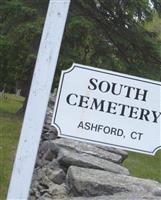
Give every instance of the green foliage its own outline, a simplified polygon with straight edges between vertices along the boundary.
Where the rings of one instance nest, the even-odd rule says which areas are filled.
[[[11,85],[12,87],[13,82],[14,82],[11,76],[11,72],[8,65],[9,55],[8,53],[11,46],[10,42],[8,41],[6,37],[2,36],[0,36],[0,62],[1,60],[0,65],[0,88],[1,90],[4,86],[5,88],[5,83],[8,83],[10,88]]]
[[[0,25],[1,31],[0,44],[0,48],[1,52],[0,57],[2,62],[1,65],[1,72],[0,78],[1,82],[0,87],[2,88],[4,83],[10,84],[13,88],[13,83],[17,80],[29,80],[32,74],[36,58],[37,50],[41,36],[45,13],[47,8],[47,1],[35,1],[13,0],[5,0],[0,6],[0,19],[1,17]]]
[[[154,34],[157,34],[159,40],[161,41],[161,18],[157,15],[159,14],[154,14],[153,19],[151,22],[145,24],[145,28],[150,32]]]
[[[160,0],[142,0],[138,1],[128,0],[108,0],[94,0],[87,1],[85,0],[73,0],[71,4],[68,20],[63,40],[58,66],[56,81],[58,80],[61,70],[70,67],[73,62],[76,62],[112,70],[141,76],[159,80],[161,69],[161,49],[160,45],[161,39],[158,35],[158,29],[154,27],[152,32],[147,26],[152,23],[154,24],[153,19],[154,13],[158,13],[158,19],[155,26],[160,23],[161,5]],[[16,80],[22,80],[29,81],[32,74],[35,63],[38,48],[43,25],[47,8],[48,0],[29,1],[19,0],[3,0],[0,6],[0,26],[1,30],[0,45],[1,55],[0,53],[2,75],[0,75],[0,87],[2,88],[5,82],[11,88]]]
[[[151,78],[159,79],[160,69],[161,60],[160,55],[160,47],[159,42],[156,37],[156,35],[152,34],[145,29],[144,24],[153,18],[153,13],[157,11],[150,7],[148,0],[136,1],[117,1],[113,0],[109,1],[101,0],[97,1],[97,7],[95,6],[94,1],[91,1],[90,7],[82,0],[76,2],[81,7],[83,14],[88,13],[88,18],[95,20],[96,24],[97,24],[96,29],[101,31],[102,40],[105,40],[104,45],[108,49],[110,50],[107,55],[113,60],[112,65],[117,60],[117,66],[114,67],[118,72],[119,70],[118,66],[120,66],[122,70],[126,73],[143,76]],[[161,7],[159,7],[160,4],[155,1],[152,1],[153,4],[155,2],[155,7],[157,4],[157,10],[161,11]]]

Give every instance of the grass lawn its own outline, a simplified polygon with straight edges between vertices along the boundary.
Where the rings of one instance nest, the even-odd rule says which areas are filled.
[[[5,195],[7,192],[8,185],[12,169],[13,161],[15,156],[16,148],[19,136],[19,133],[21,125],[21,120],[17,118],[13,117],[0,117],[0,160],[0,200],[5,199]]]
[[[15,156],[16,149],[19,137],[20,130],[22,122],[21,118],[16,116],[15,113],[22,105],[23,101],[23,99],[24,98],[15,96],[16,95],[7,94],[7,99],[0,97],[0,200],[2,200],[6,199],[7,189],[8,191],[8,186],[12,170],[13,165],[13,161]]]
[[[129,169],[131,175],[139,177],[152,179],[161,182],[161,150],[160,150],[154,155],[156,156],[151,156],[137,153],[129,152],[128,159],[125,160],[124,165],[126,167]]]
[[[23,97],[14,95],[12,94],[5,94],[6,98],[2,97],[0,97],[0,111],[1,115],[3,113],[7,114],[5,113],[16,113],[22,105],[22,103],[24,99]]]

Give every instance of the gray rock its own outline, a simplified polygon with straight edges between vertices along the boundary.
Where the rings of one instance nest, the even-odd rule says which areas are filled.
[[[46,124],[50,124],[51,126],[52,117],[50,117],[48,116],[45,121]]]
[[[147,195],[141,195],[133,193],[119,193],[117,194],[105,196],[89,197],[68,197],[61,199],[58,198],[57,200],[160,200],[160,198],[151,196],[152,195],[145,194]],[[51,200],[53,199],[48,199]]]
[[[156,196],[161,196],[161,187],[158,188],[153,190],[153,194]]]
[[[33,179],[33,181],[38,180],[39,181],[45,177],[46,175],[46,169],[44,168],[38,168],[34,170]]]
[[[57,129],[53,126],[51,124],[52,119],[52,115],[49,117],[50,116],[46,117],[45,123],[43,129],[42,139],[45,140],[55,140],[57,138],[58,132],[57,134]]]
[[[60,147],[64,147],[70,149],[72,149],[78,152],[83,153],[89,154],[97,157],[101,158],[117,163],[121,163],[123,159],[122,155],[116,154],[117,153],[112,153],[108,151],[97,147],[97,146],[90,144],[74,140],[61,138],[54,141],[55,144]]]
[[[63,170],[61,169],[57,169],[53,170],[49,168],[46,169],[46,174],[48,178],[52,181],[57,184],[62,184],[64,182],[65,178],[65,174]]]
[[[36,191],[39,184],[40,183],[36,180],[35,179],[32,183],[31,187],[33,191]]]
[[[37,195],[38,197],[38,193],[41,194],[38,192],[38,188],[39,182],[36,180],[34,180],[31,185],[30,190],[30,197],[31,195],[30,200],[34,200],[36,197]]]
[[[44,159],[45,160],[52,161],[53,159],[57,157],[57,153],[53,151],[50,149],[48,149],[47,152],[45,152],[42,158],[42,161]]]
[[[41,142],[39,148],[39,154],[44,154],[50,147],[50,142],[48,141],[43,141],[45,142]]]
[[[43,185],[43,189],[49,189],[54,183],[48,178],[50,177],[45,176],[41,179],[40,184],[42,187]],[[42,192],[42,188],[38,188],[41,190]]]
[[[39,154],[43,154],[48,151],[46,150],[50,150],[49,149],[54,152],[56,151],[56,145],[51,141],[45,141],[41,142],[39,149]]]
[[[100,169],[112,172],[121,174],[125,174],[127,175],[129,174],[128,169],[125,168],[119,165],[101,158],[96,157],[91,155],[85,154],[77,153],[73,151],[61,148],[58,154],[58,159],[60,163],[61,164],[66,166],[67,167],[71,166],[72,165],[83,167],[87,168],[87,167],[96,169]]]
[[[51,184],[49,188],[45,190],[41,190],[42,195],[41,196],[39,199],[39,200],[42,199],[40,200],[55,199],[59,198],[61,199],[66,197],[67,196],[67,192],[65,186],[65,184],[58,185],[56,184]]]
[[[54,196],[58,196],[61,197],[59,196],[63,197],[67,196],[67,193],[65,184],[58,185],[56,184],[52,184],[49,188],[49,195],[50,193],[52,197]]]
[[[39,196],[39,200],[51,200],[52,199],[51,196],[51,194],[50,196],[47,192],[45,193],[40,197]]]
[[[49,164],[49,161],[44,159],[39,159],[37,163],[36,162],[37,166],[38,167],[43,167]]]
[[[60,168],[59,163],[57,159],[54,159],[50,162],[49,163],[47,166],[47,168],[49,168],[53,170],[59,169]]]
[[[124,150],[112,147],[105,146],[101,145],[97,145],[98,148],[108,151],[112,153],[114,153],[122,156],[122,161],[123,161],[128,157],[128,153],[125,151]]]
[[[46,121],[43,128],[45,131],[45,133],[50,130],[51,126],[51,124],[47,124]],[[44,133],[42,135],[44,138]]]
[[[57,137],[57,133],[54,132],[50,130],[48,130],[48,131],[44,133],[43,138],[45,140],[55,140]]]
[[[28,200],[36,200],[36,199],[35,195],[30,194],[30,197],[29,195]]]
[[[161,199],[161,196],[155,196],[156,192],[161,189],[161,184],[155,181],[144,179],[129,176],[111,173],[106,171],[100,170],[90,169],[71,166],[68,171],[66,179],[67,184],[69,192],[75,195],[76,196],[92,196],[109,195],[113,195],[121,192],[126,194],[127,193],[132,193],[144,196],[149,195],[147,196],[157,197]]]

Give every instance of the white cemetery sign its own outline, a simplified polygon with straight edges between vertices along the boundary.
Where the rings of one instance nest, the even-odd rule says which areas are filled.
[[[27,106],[18,147],[15,161],[9,188],[7,199],[10,200],[27,200],[33,172],[34,167],[42,130],[46,112],[47,105],[51,88],[56,67],[57,60],[61,43],[70,2],[70,0],[50,0],[48,11],[44,28],[40,46],[38,56],[34,73]]]
[[[160,148],[161,144],[161,83],[145,79],[114,72],[77,64],[73,64],[73,66],[68,70],[62,72],[52,124],[56,126],[60,137],[65,137],[98,144],[102,144],[148,154],[154,154]]]

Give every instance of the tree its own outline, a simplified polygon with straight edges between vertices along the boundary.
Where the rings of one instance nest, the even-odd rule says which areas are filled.
[[[1,46],[2,58],[1,69],[2,71],[0,79],[7,83],[7,85],[14,85],[10,83],[17,81],[23,82],[24,88],[23,87],[24,94],[22,95],[27,96],[28,86],[30,82],[33,70],[35,63],[37,51],[42,31],[43,24],[46,11],[47,7],[47,1],[35,1],[11,0],[3,1],[3,2],[0,6],[0,11],[1,15],[0,16],[1,20],[0,24],[1,30]]]
[[[160,23],[161,25],[161,19],[157,13],[154,13],[153,19],[149,22],[148,21],[145,25],[145,28],[150,32],[157,33],[159,41],[160,39],[161,41],[161,28]]]
[[[160,43],[159,38],[157,38],[157,33],[145,29],[145,23],[150,22],[153,18],[154,11],[160,14],[161,10],[161,5],[160,1],[151,1],[150,5],[148,0],[135,1],[129,0],[109,0],[108,2],[105,0],[94,0],[90,1],[78,0],[73,2],[68,25],[66,29],[65,37],[62,50],[62,54],[65,58],[66,52],[65,50],[70,48],[70,53],[69,57],[71,61],[80,60],[81,56],[75,57],[73,51],[78,53],[82,45],[84,54],[87,50],[87,44],[84,47],[82,41],[89,41],[87,58],[88,57],[86,61],[81,59],[81,62],[99,67],[109,68],[114,70],[159,80],[159,75],[161,70],[160,66],[161,62]],[[82,18],[84,19],[84,23],[78,21]],[[86,39],[79,39],[83,37],[83,32]],[[67,66],[64,61],[62,66]],[[80,30],[81,28],[81,33],[78,37]],[[77,34],[78,38],[74,39]],[[87,24],[89,24],[87,32]],[[71,34],[74,29],[74,34]]]
[[[160,19],[161,11],[161,4],[160,0],[142,0],[138,1],[128,0],[73,0],[71,6],[68,20],[64,36],[57,69],[56,84],[61,70],[70,67],[73,62],[76,62],[112,70],[141,76],[159,80],[161,71],[161,49],[160,45],[161,39],[158,35],[159,33],[155,30],[147,29],[146,24],[152,22],[154,14],[158,12],[158,19]],[[12,85],[16,80],[27,81],[27,87],[29,84],[34,66],[46,12],[48,1],[46,0],[6,0],[0,1],[4,2],[0,6],[0,24],[1,30],[0,43],[2,52],[0,55],[2,60],[1,68],[5,77],[5,81],[8,85]]]

